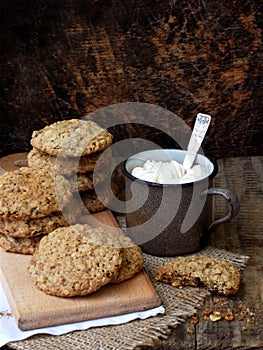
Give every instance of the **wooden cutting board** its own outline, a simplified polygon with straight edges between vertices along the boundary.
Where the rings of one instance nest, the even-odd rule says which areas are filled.
[[[27,266],[31,257],[24,255],[4,252],[1,248],[0,252],[1,270],[0,279],[8,299],[18,326],[22,330],[27,330],[76,322],[87,320],[145,310],[159,306],[161,302],[148,276],[144,270],[131,279],[117,285],[106,285],[96,292],[84,297],[62,298],[51,296],[39,290],[35,287],[27,270]],[[118,227],[117,223],[109,209],[102,212],[94,214],[96,221],[114,227]],[[0,158],[0,167],[6,170],[14,170],[14,161],[21,159],[21,155],[15,156]],[[89,223],[89,216],[85,216],[84,221]],[[123,234],[119,228],[116,234]]]

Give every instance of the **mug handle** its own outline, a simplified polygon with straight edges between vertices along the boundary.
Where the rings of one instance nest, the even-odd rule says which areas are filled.
[[[211,223],[207,230],[206,234],[209,236],[213,233],[218,226],[223,223],[231,220],[237,216],[240,210],[240,204],[237,195],[232,191],[228,189],[225,189],[216,187],[212,187],[204,191],[202,194],[207,195],[219,195],[223,196],[226,200],[228,204],[229,208],[229,210],[228,214],[224,217],[217,220]]]

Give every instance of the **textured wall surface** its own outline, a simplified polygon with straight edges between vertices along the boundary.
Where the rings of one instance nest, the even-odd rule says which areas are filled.
[[[42,0],[12,1],[2,0],[0,4],[1,48],[0,154],[28,149],[32,131],[62,119],[78,118],[99,108],[116,103],[131,101],[151,103],[163,107],[176,114],[191,127],[197,112],[210,113],[213,119],[204,147],[210,155],[218,157],[262,154],[262,87],[260,91],[260,59],[262,55],[262,23],[260,19],[260,1],[254,0],[233,1],[225,0],[146,0],[142,1],[128,0],[82,0],[76,1]],[[150,132],[134,125],[115,130],[117,139],[125,136],[146,135]]]

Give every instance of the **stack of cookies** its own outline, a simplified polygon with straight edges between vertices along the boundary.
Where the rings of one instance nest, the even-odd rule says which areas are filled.
[[[111,154],[109,150],[113,137],[107,130],[102,128],[94,122],[72,119],[47,126],[41,130],[33,132],[31,142],[33,148],[28,155],[28,167],[22,167],[14,171],[7,172],[0,176],[0,245],[4,250],[12,252],[33,255],[28,268],[37,287],[48,294],[64,297],[88,295],[109,283],[116,284],[131,278],[143,268],[144,262],[141,248],[134,244],[130,238],[123,236],[118,236],[100,227],[94,228],[86,224],[81,224],[79,219],[82,213],[78,202],[79,194],[90,214],[102,210],[106,207],[98,199],[94,188],[95,184],[103,186],[108,176],[112,176],[110,169]],[[103,160],[97,167],[99,158],[105,153]]]
[[[80,214],[74,211],[71,205],[69,211],[69,203],[71,203],[73,194],[70,181],[59,175],[54,178],[45,169],[32,169],[27,167],[23,167],[18,170],[7,172],[0,176],[0,245],[4,250],[17,253],[28,254],[32,254],[39,243],[42,237],[57,228],[69,225],[62,213],[61,208],[68,213],[67,217],[70,218],[71,223],[76,222]],[[58,190],[56,194],[56,187]]]
[[[69,227],[58,228],[42,239],[29,264],[28,269],[32,277],[34,284],[41,290],[51,295],[62,297],[84,296],[96,291],[106,284],[112,283],[117,284],[131,278],[143,268],[144,261],[141,248],[135,245],[130,238],[123,236],[119,236],[107,231],[100,227],[94,228],[86,224],[77,224]]]
[[[107,130],[101,127],[96,123],[91,121],[75,119],[61,121],[49,125],[38,131],[34,131],[32,135],[31,142],[33,148],[29,153],[27,158],[29,167],[37,169],[45,169],[52,174],[61,174],[71,181],[73,187],[75,192],[80,194],[82,200],[89,213],[94,213],[105,209],[105,205],[99,200],[94,189],[94,185],[102,186],[111,172],[109,170],[111,155],[109,147],[112,143],[113,137]],[[96,176],[94,176],[94,170],[96,166]],[[104,159],[98,163],[99,158]]]
[[[33,148],[28,155],[28,167],[22,167],[15,171],[6,173],[0,176],[0,246],[7,251],[25,254],[32,254],[38,245],[41,238],[55,229],[77,223],[84,210],[94,213],[105,209],[106,198],[103,199],[103,203],[99,200],[94,189],[95,184],[103,186],[104,181],[110,173],[108,169],[111,159],[110,146],[113,138],[111,134],[94,122],[72,119],[54,123],[38,131],[33,132],[31,142]],[[103,154],[103,159],[97,167],[98,160]],[[96,166],[96,177],[94,170]],[[79,197],[82,201],[80,205]]]

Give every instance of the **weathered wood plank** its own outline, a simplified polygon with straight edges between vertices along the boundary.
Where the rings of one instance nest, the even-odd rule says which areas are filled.
[[[238,2],[209,0],[198,1],[184,0],[172,1],[168,0],[144,1],[125,0],[73,1],[67,2],[42,0],[38,1],[14,2],[4,0],[0,2],[1,52],[0,148],[1,154],[28,150],[32,131],[62,119],[81,117],[87,113],[112,104],[130,101],[145,102],[161,106],[177,114],[191,126],[197,112],[205,112],[214,116],[204,147],[207,153],[217,157],[262,154],[261,132],[262,128],[261,101],[259,85],[260,73],[260,55],[262,51],[262,32],[260,26],[260,2],[249,0]],[[129,129],[115,129],[116,136],[127,136]],[[137,136],[145,136],[146,129],[138,129]]]

